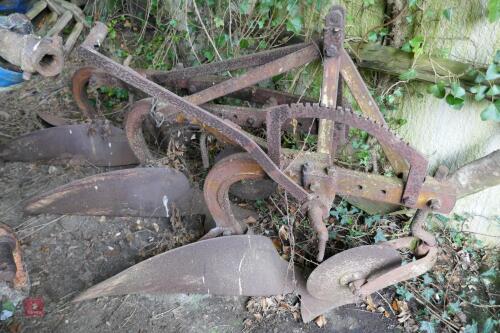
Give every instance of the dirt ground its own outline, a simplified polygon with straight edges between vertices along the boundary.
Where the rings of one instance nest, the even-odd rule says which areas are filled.
[[[391,332],[396,331],[397,322],[394,317],[386,318],[381,314],[367,311],[361,307],[348,306],[326,313],[326,326],[320,329],[314,322],[305,324],[294,319],[291,313],[270,313],[259,321],[252,319],[252,326],[245,325],[245,320],[254,316],[246,310],[247,298],[235,297],[217,297],[202,295],[129,296],[103,298],[76,304],[70,302],[81,291],[160,251],[172,248],[194,240],[201,235],[203,227],[199,221],[191,221],[187,230],[181,230],[184,237],[179,237],[179,229],[165,219],[112,218],[72,216],[27,216],[22,213],[22,202],[29,197],[73,180],[109,170],[90,166],[56,166],[22,163],[2,163],[0,167],[0,221],[14,227],[21,242],[31,286],[30,297],[42,297],[45,303],[45,317],[37,319],[24,317],[19,307],[8,327],[0,321],[0,330],[7,332],[237,332],[245,331],[258,332]],[[36,110],[78,119],[79,113],[71,97],[69,77],[75,68],[73,64],[57,79],[45,79],[35,78],[21,89],[10,92],[0,92],[0,141],[4,142],[15,136],[40,128],[42,124],[35,114]]]

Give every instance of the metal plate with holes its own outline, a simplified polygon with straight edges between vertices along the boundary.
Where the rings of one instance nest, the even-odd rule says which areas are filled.
[[[401,265],[401,257],[398,251],[386,246],[378,245],[368,245],[354,248],[344,251],[330,258],[318,266],[310,275],[307,281],[307,289],[313,297],[323,300],[334,300],[338,303],[347,304],[356,302],[357,298],[353,293],[349,287],[349,283],[361,279],[369,279],[388,270]]]

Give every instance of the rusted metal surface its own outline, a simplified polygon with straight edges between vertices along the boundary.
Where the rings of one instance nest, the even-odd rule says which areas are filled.
[[[255,68],[251,69],[242,75],[219,83],[192,95],[182,98],[169,92],[171,95],[170,104],[174,99],[178,102],[191,103],[194,105],[200,105],[247,87],[271,77],[307,63],[314,59],[318,56],[318,51],[315,45],[310,45],[288,55]],[[246,135],[241,130],[231,131],[233,135],[227,135],[226,131],[222,130],[223,127],[217,128],[208,124],[204,123],[209,128],[213,127],[215,128],[209,130],[212,134],[225,141],[232,142],[237,142],[236,139]],[[128,126],[131,130],[141,131],[141,126],[137,121],[145,118],[145,112],[141,109],[130,119],[135,123]],[[173,110],[168,103],[166,108],[159,108],[156,112],[162,113],[166,116],[170,118]],[[139,154],[144,155],[151,154],[144,152],[148,149],[139,138],[138,145],[142,146]],[[199,115],[188,117],[195,125],[198,120],[204,121],[200,118],[203,114],[197,113]],[[127,137],[138,138],[142,134],[130,132]],[[89,47],[88,51],[102,57],[104,57]],[[298,194],[303,196],[305,194],[300,192],[297,186],[293,189]],[[213,124],[215,119],[221,120],[217,118],[211,118]],[[267,158],[267,156],[261,155],[261,159]],[[183,115],[179,115],[178,120],[182,119]],[[210,113],[204,112],[204,115],[211,115]],[[145,80],[146,84],[153,82]],[[279,172],[278,168],[273,169]],[[135,76],[140,78],[140,75]],[[128,79],[127,82],[131,83]]]
[[[70,125],[39,130],[19,137],[6,144],[0,146],[0,159],[7,161],[62,163],[87,164],[98,166],[117,166],[138,164],[138,162],[127,142],[125,135],[122,130],[112,126]]]
[[[395,284],[420,276],[430,270],[434,265],[437,259],[438,251],[438,247],[428,247],[426,255],[422,258],[390,270],[387,272],[367,281],[355,290],[354,293],[362,297],[369,295],[374,292]],[[412,244],[414,244],[417,239],[412,237],[399,238],[394,242],[388,241],[390,242],[381,243],[381,246],[386,246],[395,249],[410,248]]]
[[[73,97],[77,105],[86,118],[91,119],[95,119],[99,117],[93,105],[90,101],[87,95],[87,87],[91,78],[98,76],[95,68],[91,67],[83,67],[76,71],[72,78],[72,91]],[[112,85],[117,87],[118,83]]]
[[[346,169],[339,166],[329,167],[328,155],[307,152],[299,153],[290,150],[284,149],[282,151],[283,168],[290,177],[300,184],[303,184],[302,181],[304,166],[307,162],[313,163],[315,167],[308,176],[311,181],[316,181],[320,184],[324,182],[329,183],[329,186],[334,187],[338,195],[351,198],[363,198],[375,202],[392,204],[397,208],[402,205],[401,199],[405,185],[402,179],[395,177],[389,177],[381,175]],[[415,208],[421,209],[427,208],[430,201],[436,200],[440,202],[439,207],[433,207],[433,211],[446,214],[450,212],[454,206],[456,201],[456,191],[453,183],[448,180],[437,180],[431,176],[427,176],[422,186]]]
[[[402,200],[404,184],[400,179],[365,173],[333,166],[316,168],[312,162],[301,164],[300,160],[294,162],[303,166],[301,171],[287,169],[290,174],[296,173],[295,179],[302,179],[302,185],[311,191],[312,196],[309,202],[303,207],[307,209],[311,225],[318,234],[319,240],[317,260],[322,262],[328,236],[328,232],[323,222],[328,215],[333,200],[336,194],[358,197],[365,199],[402,205]],[[245,153],[240,153],[229,156],[217,163],[209,173],[205,181],[204,194],[209,209],[215,221],[219,232],[224,232],[234,234],[240,234],[246,230],[246,226],[242,225],[234,217],[231,211],[228,193],[231,185],[241,180],[254,180],[264,178],[264,173],[258,163]],[[427,177],[417,200],[417,207],[423,209],[429,209],[429,202],[441,202],[439,206],[433,207],[433,210],[447,213],[454,207],[455,199],[452,185],[448,182]]]
[[[270,177],[285,188],[288,191],[300,202],[306,201],[309,197],[308,193],[301,187],[295,183],[279,169],[261,148],[247,135],[236,126],[217,117],[208,112],[147,79],[131,69],[121,65],[102,55],[93,49],[84,45],[80,51],[86,58],[91,63],[97,67],[116,74],[131,85],[157,99],[180,109],[189,117],[197,120],[208,128],[212,128],[223,136],[227,137],[242,147],[256,159]]]
[[[253,201],[258,200],[262,200],[266,199],[275,192],[277,188],[277,184],[272,180],[265,176],[265,179],[257,180],[252,180],[246,179],[242,181],[237,182],[230,186],[229,191],[230,194],[244,200],[249,200]],[[231,155],[243,152],[240,148],[233,146],[228,145],[215,156],[214,160],[214,164]]]
[[[61,37],[41,38],[35,35],[29,34],[25,35],[6,29],[0,29],[0,57],[15,65],[20,67],[23,72],[31,74],[37,72],[43,76],[51,77],[59,74],[63,68],[64,62]]]
[[[317,233],[318,241],[318,253],[316,259],[319,263],[323,261],[326,246],[329,236],[324,220],[329,217],[329,213],[336,194],[336,186],[330,182],[320,182],[312,176],[315,171],[315,167],[314,163],[308,162],[303,165],[301,177],[303,181],[303,186],[311,191],[314,196],[310,201],[303,205],[303,208],[307,209],[309,221],[313,230]],[[332,167],[328,167],[329,174]]]
[[[366,245],[343,251],[331,257],[314,269],[308,278],[307,283],[307,289],[311,295],[319,299],[327,301],[332,299],[336,300],[343,305],[353,303],[360,299],[352,291],[351,283],[361,279],[368,280],[373,277],[396,267],[401,266],[401,256],[396,250],[386,246],[380,245]]]
[[[457,189],[457,197],[459,198],[467,196],[483,190],[500,184],[500,150],[496,150],[488,155],[465,165],[461,167],[452,174],[449,179],[455,186]]]
[[[372,279],[366,278],[360,278],[357,282],[355,289],[354,294],[362,296],[366,296],[376,291],[397,283],[417,277],[427,272],[434,266],[437,259],[438,251],[438,244],[435,236],[424,228],[428,216],[431,210],[436,208],[442,204],[436,199],[428,201],[426,208],[418,209],[412,220],[411,229],[412,237],[402,238],[380,244],[395,249],[410,248],[419,241],[423,243],[415,250],[415,255],[424,255],[423,257],[408,264],[393,269]],[[439,166],[435,174],[435,179],[442,181],[448,176],[448,169],[444,166]]]
[[[376,102],[373,98],[356,68],[354,63],[345,50],[341,50],[341,67],[340,71],[344,80],[347,84],[351,92],[363,113],[374,121],[385,126],[387,126],[382,114],[380,111]],[[383,147],[384,151],[396,173],[406,176],[408,169],[408,165],[403,156],[401,156],[387,147]]]
[[[167,167],[160,168],[138,168],[114,171],[96,175],[72,182],[30,199],[25,203],[24,211],[29,214],[40,214],[45,213],[58,214],[109,216],[170,217],[174,209],[178,209],[182,215],[205,214],[206,210],[202,197],[196,194],[185,175],[178,171]]]
[[[150,100],[142,100],[134,104],[131,111],[127,115],[125,126],[125,130],[129,145],[135,155],[142,165],[148,164],[153,158],[152,154],[148,148],[142,130],[142,125],[147,116],[149,115],[152,107]]]
[[[292,69],[308,63],[319,56],[316,45],[310,45],[306,47],[285,56],[249,70],[240,76],[229,79],[185,98],[192,103],[198,105],[211,101],[217,98],[250,86],[264,80],[288,71]]]
[[[308,292],[303,273],[288,262],[281,259],[269,238],[255,235],[240,235],[238,236],[229,236],[201,241],[178,248],[156,256],[133,266],[122,272],[92,287],[78,296],[72,301],[77,302],[105,296],[132,294],[158,294],[191,293],[230,296],[268,296],[295,292],[300,296],[302,320],[307,323],[322,314],[336,307],[343,305],[334,299],[324,300],[315,298]]]
[[[246,230],[246,226],[236,220],[232,212],[228,195],[230,186],[233,184],[242,180],[257,180],[265,178],[265,173],[261,167],[246,153],[239,153],[228,156],[217,163],[210,171],[205,180],[204,187],[204,195],[207,206],[216,224],[219,229],[234,234],[241,234]]]
[[[141,262],[91,288],[78,296],[74,301],[80,301],[105,296],[142,293],[150,294],[191,293],[236,296],[267,296],[292,292],[295,288],[293,280],[294,273],[287,262],[281,259],[269,238],[261,236],[249,235],[231,236],[201,241],[174,249]]]
[[[259,99],[262,105],[277,95],[282,103],[296,97],[261,90],[249,87],[258,82],[307,63],[320,56],[315,44],[304,45],[289,52],[264,61],[240,76],[225,80],[194,77],[232,68],[244,68],[240,60],[167,72],[149,71],[135,71],[112,61],[94,50],[95,40],[106,34],[101,25],[82,46],[80,52],[90,64],[99,68],[82,70],[77,76],[74,91],[80,95],[79,107],[89,110],[88,100],[82,92],[92,75],[107,82],[137,89],[153,97],[136,103],[127,118],[126,131],[130,146],[142,164],[147,164],[153,159],[142,134],[142,124],[147,116],[160,117],[168,122],[185,122],[199,126],[220,140],[240,147],[248,152],[231,155],[217,162],[205,179],[204,198],[216,225],[203,239],[207,239],[222,234],[227,237],[205,241],[168,252],[137,265],[84,293],[78,300],[105,295],[142,292],[197,292],[227,295],[259,295],[281,293],[284,285],[290,286],[280,267],[284,265],[274,249],[258,259],[267,272],[261,271],[257,263],[247,263],[251,270],[242,274],[242,267],[257,249],[245,243],[246,236],[231,237],[227,235],[244,233],[247,227],[233,215],[228,194],[231,186],[237,182],[263,180],[267,175],[297,199],[307,212],[311,225],[318,235],[318,260],[322,262],[328,238],[328,231],[324,223],[336,194],[419,209],[412,223],[412,237],[344,251],[321,264],[311,275],[306,285],[299,270],[292,271],[299,276],[287,291],[295,290],[302,296],[304,320],[309,320],[327,309],[356,301],[359,297],[380,289],[390,284],[417,276],[428,270],[435,262],[437,251],[435,238],[423,228],[428,211],[450,212],[455,202],[454,188],[440,173],[434,178],[426,176],[428,160],[390,131],[354,64],[342,47],[344,11],[335,6],[327,17],[324,45],[325,71],[321,106],[306,104],[279,105],[265,110],[205,104],[220,97],[231,95]],[[345,136],[348,127],[361,129],[379,141],[399,178],[353,171],[333,165],[336,147]],[[281,131],[290,126],[294,130],[304,131],[304,125],[315,126],[314,119],[321,119],[318,133],[320,138],[319,151],[315,153],[285,150],[281,148]],[[360,115],[343,108],[327,107],[337,105],[342,79],[346,82],[364,114]],[[416,241],[423,241],[416,254],[425,256],[405,266],[400,266],[401,258],[396,249],[409,246]],[[243,131],[240,127],[258,128],[265,125],[267,129],[267,143]],[[252,274],[266,277],[272,284],[264,286],[245,286]],[[193,94],[183,98],[162,87],[158,83],[189,91]],[[169,267],[181,267],[189,256],[193,265],[168,271]],[[218,273],[206,280],[207,270],[199,267],[207,267]],[[106,209],[91,201],[90,209],[97,205],[99,215]],[[273,262],[276,274],[270,271],[267,262]],[[274,284],[274,276],[281,276],[281,284]],[[221,276],[228,277],[225,284],[220,282]],[[256,247],[267,248],[264,241]],[[246,58],[258,62],[264,58]],[[302,123],[302,128],[289,125]],[[144,171],[147,175],[157,168]],[[267,146],[267,155],[261,148]],[[156,209],[148,206],[144,211]],[[185,276],[193,277],[187,282]],[[195,251],[197,245],[202,251]]]
[[[12,229],[4,224],[0,223],[0,282],[7,282],[15,289],[25,288],[28,287],[28,276],[25,269],[21,251],[21,247]]]
[[[43,120],[46,123],[52,126],[60,126],[71,125],[72,123],[69,119],[61,118],[63,117],[56,116],[50,113],[36,110],[35,112],[39,118]]]
[[[311,179],[315,179],[319,183],[325,182],[330,184],[330,186],[335,186],[335,190],[338,195],[345,197],[352,197],[368,199],[375,202],[392,204],[400,206],[405,204],[400,201],[403,195],[404,186],[404,182],[398,178],[366,173],[334,166],[330,175],[323,171],[318,171],[310,175]],[[446,214],[450,212],[454,206],[456,201],[455,191],[452,184],[448,181],[440,181],[428,176],[425,180],[422,186],[414,208],[424,209],[428,207],[428,201],[437,200],[441,202],[441,206],[433,208],[433,211]]]
[[[337,100],[339,88],[340,50],[343,49],[344,31],[344,9],[339,6],[333,6],[325,18],[325,24],[323,42],[323,81],[321,93],[321,105],[332,108],[333,113],[337,105]],[[318,139],[318,152],[323,153],[329,153],[331,158],[332,164],[334,159],[338,142],[334,142],[334,124],[331,120],[321,119],[319,124]]]
[[[172,108],[164,107],[157,111],[153,104],[153,99],[144,99],[135,103],[127,115],[125,126],[126,134],[131,148],[136,156],[144,165],[153,160],[152,154],[147,145],[142,132],[142,125],[145,119],[150,115],[155,115],[159,113],[163,121],[167,124],[175,123],[197,125],[196,120],[189,121],[182,113]],[[223,120],[227,120],[239,126],[253,128],[260,128],[265,124],[267,111],[262,109],[214,104],[204,104],[203,108],[209,111],[214,115],[219,117]],[[317,129],[317,121],[312,118],[300,118],[294,123],[288,120],[284,125],[284,129],[290,132],[297,133],[316,133]],[[220,140],[227,143],[233,143],[213,129],[210,133]]]
[[[427,161],[420,153],[389,131],[388,127],[381,124],[375,123],[369,119],[354,113],[347,109],[339,108],[333,113],[330,108],[317,105],[299,104],[294,104],[289,107],[285,106],[278,106],[270,109],[267,116],[267,131],[268,151],[269,155],[274,162],[279,165],[281,164],[281,128],[285,120],[293,118],[308,117],[326,119],[345,124],[351,127],[362,129],[377,139],[381,145],[388,147],[411,165],[406,182],[404,191],[401,200],[406,206],[413,207],[417,204],[418,197],[426,175],[427,167]]]
[[[87,96],[87,89],[88,85],[97,86],[110,86],[124,88],[129,88],[124,82],[115,77],[96,68],[90,67],[82,67],[75,72],[72,78],[72,91],[74,99],[84,116],[90,119],[94,119],[98,118],[97,112]],[[229,94],[227,96],[264,104],[272,102],[278,105],[295,103],[300,101],[307,102],[314,102],[309,98],[265,88],[252,86]],[[227,79],[219,76],[208,76],[174,80],[163,83],[170,89],[186,89],[189,93],[193,94],[219,83]],[[243,110],[248,109],[252,111],[257,109],[240,107]],[[242,116],[250,117],[247,110]],[[144,73],[144,70],[135,70],[140,73]],[[202,107],[209,109],[207,104]],[[222,107],[231,107],[226,105]]]
[[[171,88],[175,87],[187,89],[193,94],[224,82],[226,78],[214,76],[207,77],[207,75],[238,69],[243,69],[261,65],[313,45],[309,43],[302,43],[228,60],[192,67],[167,71],[136,69],[136,71],[153,81]],[[98,81],[102,85],[125,87],[126,83],[109,73],[92,67],[85,67],[76,71],[72,79],[72,87],[73,95],[77,104],[86,117],[93,119],[97,116],[95,109],[88,99],[86,89],[91,78]],[[231,93],[226,91],[224,95],[253,100],[262,103],[267,103],[270,99],[275,100],[277,104],[283,104],[296,102],[300,99],[307,102],[311,102],[309,99],[294,95],[258,87],[245,88]],[[91,36],[92,40],[102,40],[105,35],[101,30],[97,37]],[[88,45],[93,44],[89,41]]]

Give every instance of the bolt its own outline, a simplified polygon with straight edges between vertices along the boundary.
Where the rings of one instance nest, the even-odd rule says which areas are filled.
[[[255,119],[251,117],[247,119],[247,123],[250,125],[254,125],[255,121]]]
[[[318,191],[320,187],[320,184],[316,181],[315,181],[310,184],[309,189],[314,192]]]
[[[328,176],[334,176],[336,173],[336,169],[334,168],[336,167],[330,166],[326,168],[326,173],[327,171]]]
[[[310,162],[306,162],[305,164],[304,162],[303,168],[304,172],[310,172],[313,168],[313,164]]]
[[[333,57],[337,55],[338,51],[337,47],[334,45],[330,45],[325,48],[325,50],[326,56],[331,57]]]
[[[427,203],[428,207],[433,210],[437,210],[441,208],[441,204],[440,200],[436,199],[430,199]]]

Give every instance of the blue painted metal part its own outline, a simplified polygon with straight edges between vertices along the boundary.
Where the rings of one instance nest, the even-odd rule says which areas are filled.
[[[0,3],[0,13],[15,13],[13,12],[22,13],[26,13],[31,6],[32,1],[28,0],[1,0]]]
[[[13,71],[0,67],[0,87],[6,87],[14,85],[23,82],[23,75],[22,73]]]

